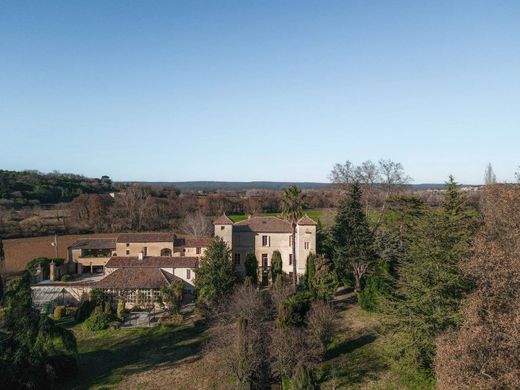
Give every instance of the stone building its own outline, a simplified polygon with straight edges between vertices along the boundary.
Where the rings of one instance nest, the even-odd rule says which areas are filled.
[[[243,274],[245,273],[244,262],[248,253],[254,253],[257,259],[260,278],[264,285],[268,283],[269,274],[273,252],[279,251],[282,258],[282,269],[291,278],[293,273],[293,261],[296,261],[298,276],[305,274],[307,256],[311,253],[316,253],[316,231],[317,223],[306,215],[297,222],[295,240],[293,244],[293,231],[290,223],[280,218],[271,216],[255,216],[239,222],[234,223],[224,214],[214,221],[214,235],[221,237],[232,251],[232,256],[236,269]],[[296,247],[296,259],[293,259],[293,245]]]

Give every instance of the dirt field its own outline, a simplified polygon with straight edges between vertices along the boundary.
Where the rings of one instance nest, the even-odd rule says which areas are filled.
[[[54,240],[54,236],[39,237],[12,239],[3,240],[5,255],[4,273],[9,274],[13,274],[22,271],[27,263],[31,260],[37,257],[55,257],[55,249],[51,244]],[[68,235],[58,236],[58,257],[67,258],[67,248],[76,240],[82,238],[117,237],[116,233],[102,233],[100,234]]]

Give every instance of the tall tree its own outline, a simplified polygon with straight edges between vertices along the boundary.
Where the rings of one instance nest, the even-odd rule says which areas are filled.
[[[520,317],[520,245],[518,238],[520,234],[520,187],[516,185],[485,186],[481,199],[480,208],[483,215],[483,223],[474,241],[472,254],[462,264],[464,274],[474,280],[475,288],[464,301],[462,307],[463,321],[457,328],[441,337],[437,342],[437,353],[435,359],[435,368],[438,389],[520,389],[520,330],[518,324]]]
[[[284,190],[281,205],[283,215],[290,223],[292,227],[292,247],[293,255],[292,253],[293,263],[293,283],[295,287],[298,283],[297,270],[297,262],[295,240],[296,235],[297,221],[303,216],[303,203],[301,197],[301,190],[296,186],[292,185]]]
[[[182,226],[182,230],[187,234],[194,237],[206,237],[211,236],[212,230],[212,225],[207,217],[199,210],[194,213],[188,214],[184,219]]]
[[[196,274],[195,282],[198,292],[198,296],[197,300],[199,304],[208,305],[224,295],[232,291],[237,281],[237,277],[234,266],[231,259],[231,253],[225,241],[220,237],[215,237],[209,245],[203,257],[201,258],[199,267]]]
[[[420,369],[431,370],[435,351],[435,339],[445,331],[457,325],[461,319],[459,308],[462,298],[471,286],[470,281],[461,273],[460,262],[469,252],[473,228],[473,223],[470,212],[466,206],[463,194],[458,190],[456,181],[450,177],[442,208],[428,211],[424,216],[421,223],[414,231],[414,235],[398,265],[396,288],[391,298],[384,305],[386,329],[396,357],[408,366]]]
[[[491,163],[487,163],[489,164],[486,167],[486,168],[484,176],[484,184],[488,185],[492,184],[496,184],[496,176],[492,167]]]
[[[363,277],[375,263],[377,259],[374,249],[374,238],[369,226],[366,215],[361,204],[361,191],[358,183],[354,183],[351,188],[350,193],[342,202],[339,207],[334,226],[332,228],[332,234],[334,242],[334,261],[335,267],[340,276],[344,279],[349,273],[353,274],[355,281],[355,289],[358,293],[361,289],[361,283]]]
[[[0,372],[2,372],[2,385],[6,388],[20,389],[25,388],[52,388],[52,370],[58,376],[63,373],[57,370],[56,359],[60,353],[56,348],[55,340],[60,340],[66,352],[76,353],[76,341],[72,332],[59,326],[48,316],[41,316],[32,306],[30,282],[31,278],[29,272],[25,271],[22,277],[11,282],[6,290],[5,299],[2,330],[4,334],[0,338]],[[62,356],[61,363],[67,360]],[[70,370],[70,366],[64,369]]]

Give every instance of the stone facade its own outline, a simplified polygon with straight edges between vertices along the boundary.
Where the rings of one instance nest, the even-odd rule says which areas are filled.
[[[235,223],[223,216],[214,221],[214,235],[222,238],[228,245],[232,252],[232,258],[237,270],[243,274],[245,273],[244,263],[248,253],[254,253],[258,262],[259,276],[264,277],[270,270],[273,252],[279,251],[282,259],[282,269],[287,275],[292,275],[293,269],[292,227],[288,222],[276,217],[251,217],[244,221]],[[300,277],[305,273],[307,256],[311,253],[316,253],[316,223],[306,215],[297,222],[295,239],[297,272]]]

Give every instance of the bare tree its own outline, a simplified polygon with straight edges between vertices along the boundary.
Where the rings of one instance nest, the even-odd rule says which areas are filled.
[[[196,237],[206,237],[211,236],[212,232],[212,226],[209,218],[204,215],[200,210],[199,210],[194,213],[189,214],[185,217],[183,222],[182,227],[183,232],[191,236]]]
[[[486,168],[484,176],[484,183],[485,185],[496,184],[496,176],[493,170],[491,163],[488,163],[487,167],[486,165]]]

